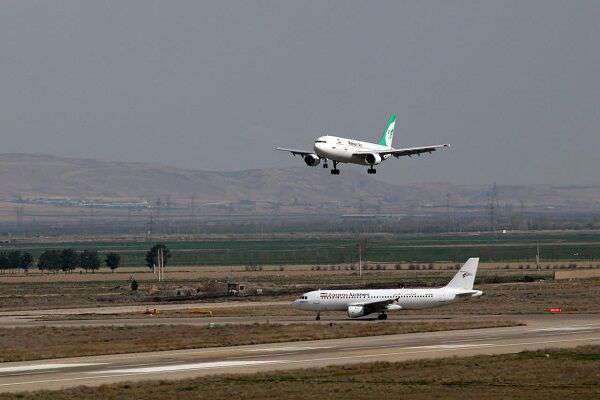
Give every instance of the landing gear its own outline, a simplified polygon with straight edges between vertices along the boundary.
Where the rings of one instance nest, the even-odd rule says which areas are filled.
[[[383,313],[379,314],[377,318],[379,319],[377,320],[387,320],[387,315],[386,313]]]
[[[372,166],[367,170],[368,174],[376,174],[377,170],[372,167],[374,166]]]
[[[328,163],[327,159],[322,159],[324,160],[323,167],[323,168],[327,169],[328,167]]]
[[[333,175],[339,175],[341,170],[337,169],[337,161],[332,161],[333,163],[333,169],[329,172]]]
[[[320,313],[318,313],[317,312],[316,321],[320,321],[321,320]]]

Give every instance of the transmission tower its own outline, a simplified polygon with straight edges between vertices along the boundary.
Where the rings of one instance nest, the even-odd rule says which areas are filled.
[[[17,206],[16,208],[15,206],[16,220],[18,228],[21,228],[23,223],[24,215],[24,207],[22,206]]]
[[[450,193],[447,193],[446,196],[446,203],[447,231],[449,232],[453,231],[451,214],[450,209]]]
[[[490,191],[489,196],[488,208],[489,218],[489,228],[491,232],[496,232],[497,228],[497,220],[498,200],[497,187],[495,182],[494,182]]]

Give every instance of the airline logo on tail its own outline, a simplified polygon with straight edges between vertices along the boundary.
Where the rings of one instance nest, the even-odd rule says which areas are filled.
[[[394,114],[392,114],[386,126],[386,128],[381,137],[379,141],[379,144],[384,146],[391,147],[392,145],[394,134],[395,125],[396,117]]]

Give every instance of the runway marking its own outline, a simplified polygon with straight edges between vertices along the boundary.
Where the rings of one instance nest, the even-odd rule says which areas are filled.
[[[243,350],[246,352],[269,352],[286,351],[290,352],[291,351],[300,351],[311,350],[326,349],[333,348],[333,346],[290,346],[288,347],[279,347],[267,348],[249,349]]]
[[[423,346],[420,348],[428,348],[437,349],[435,348],[444,349],[459,349],[464,348],[479,347],[494,346],[493,344],[485,343],[480,343],[478,344],[443,344],[439,345]]]
[[[571,331],[592,330],[599,328],[599,326],[595,326],[594,324],[586,324],[584,325],[573,326],[561,327],[556,327],[542,328],[531,330],[534,332],[547,331],[551,331],[551,332],[555,331],[558,332],[562,331],[566,331],[570,332]]]
[[[0,373],[10,373],[19,372],[34,371],[56,369],[69,368],[102,365],[106,363],[73,363],[69,364],[61,363],[48,363],[46,364],[39,364],[19,366],[5,367],[0,367]]]
[[[129,368],[86,372],[89,374],[104,374],[108,373],[121,374],[143,374],[161,372],[176,372],[181,371],[202,369],[219,368],[236,367],[260,365],[267,364],[278,363],[283,361],[268,360],[270,361],[226,361],[206,362],[183,364],[168,365],[152,367]]]

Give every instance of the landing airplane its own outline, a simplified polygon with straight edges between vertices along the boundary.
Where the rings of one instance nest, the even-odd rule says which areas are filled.
[[[317,311],[316,319],[320,320],[320,311],[346,311],[349,318],[356,318],[378,313],[378,319],[387,319],[387,311],[391,311],[407,309],[417,309],[437,307],[457,301],[481,296],[483,292],[479,290],[474,290],[473,286],[478,265],[480,258],[470,258],[455,275],[446,286],[439,288],[393,289],[357,290],[319,290],[306,293],[292,303],[292,307],[302,310]]]
[[[378,143],[372,143],[339,137],[333,136],[322,136],[315,139],[313,151],[305,151],[288,148],[277,147],[274,149],[288,152],[295,156],[298,155],[302,156],[306,164],[312,167],[317,166],[323,159],[323,167],[328,169],[328,160],[332,160],[333,166],[330,174],[339,175],[340,171],[337,167],[338,163],[349,163],[370,166],[366,171],[370,174],[375,174],[377,170],[373,167],[392,156],[396,157],[418,155],[425,153],[431,153],[439,149],[449,147],[449,144],[407,148],[396,148],[392,147],[396,119],[396,115],[391,115],[384,131],[380,138]]]

